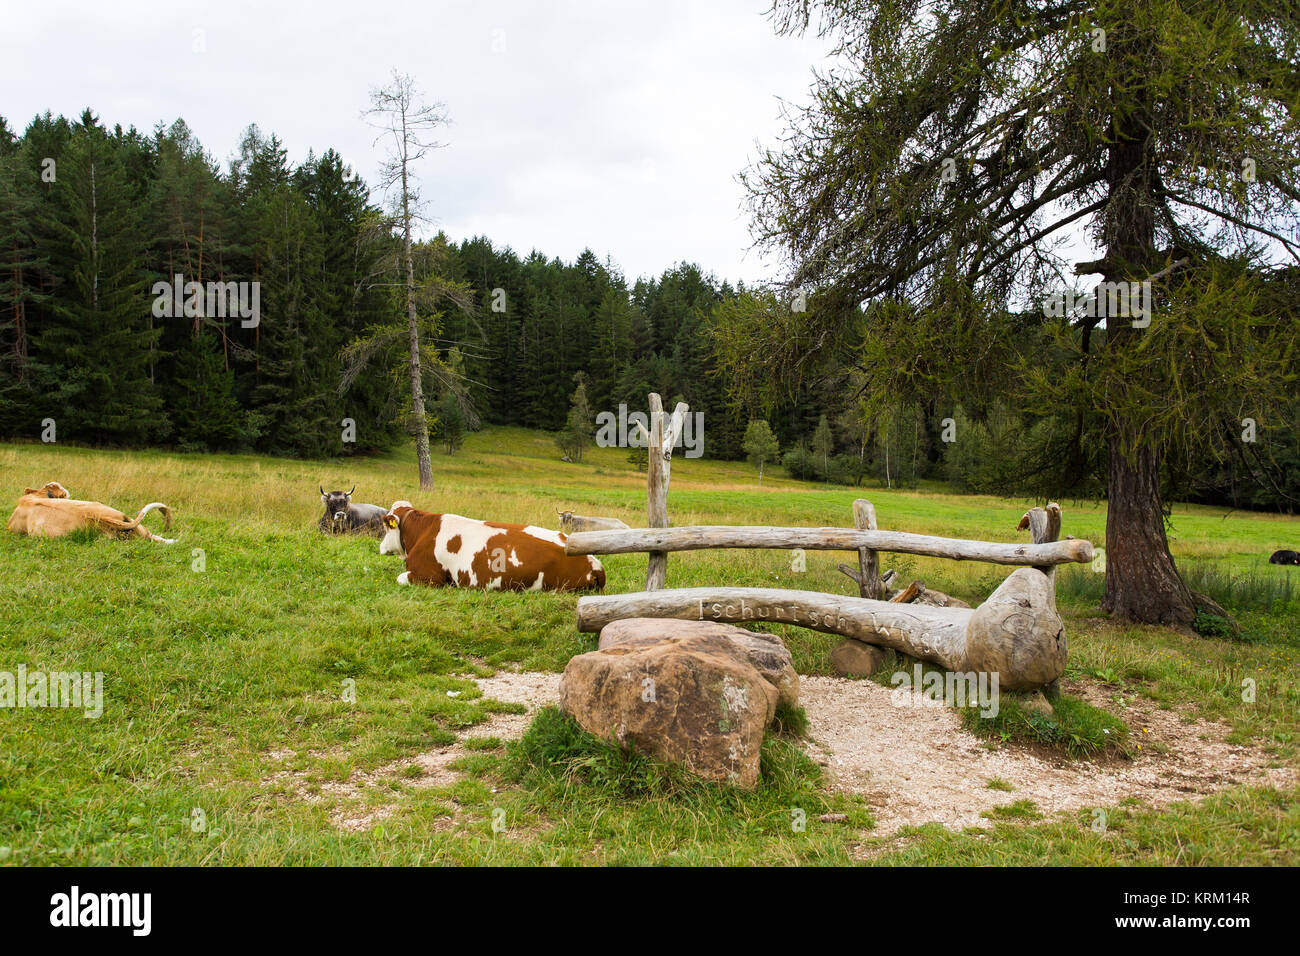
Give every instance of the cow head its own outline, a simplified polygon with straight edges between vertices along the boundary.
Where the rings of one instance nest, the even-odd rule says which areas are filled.
[[[402,545],[400,524],[403,516],[412,509],[411,502],[400,500],[395,502],[382,520],[386,533],[381,541],[379,551],[381,555],[393,554],[404,556],[405,552]]]
[[[42,488],[38,489],[26,488],[24,493],[29,495],[33,494],[46,497],[52,499],[65,499],[69,498],[69,493],[58,481],[49,481]]]
[[[322,485],[320,488],[322,501],[325,507],[325,515],[331,522],[335,531],[347,530],[347,513],[351,503],[351,496],[355,489],[355,484],[349,492],[338,491],[324,492]]]

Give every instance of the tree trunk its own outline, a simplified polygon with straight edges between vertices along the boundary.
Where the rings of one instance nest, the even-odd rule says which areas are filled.
[[[1194,617],[1194,600],[1176,568],[1168,547],[1160,489],[1158,444],[1131,422],[1112,425],[1109,436],[1108,511],[1106,534],[1106,578],[1102,609],[1114,616],[1133,622],[1189,627]],[[1141,110],[1114,120],[1114,141],[1109,149],[1107,172],[1109,199],[1104,277],[1109,281],[1144,281],[1150,276],[1156,251],[1154,177],[1156,168],[1155,145],[1148,119]],[[1132,316],[1106,316],[1106,349],[1118,351],[1131,347],[1146,330],[1132,326]],[[1098,296],[1099,316],[1103,297]],[[1147,89],[1148,102],[1155,95]]]
[[[413,266],[411,227],[411,219],[406,161],[403,156],[402,175],[402,186],[405,266],[406,270],[406,298],[409,344],[409,368],[412,392],[412,426],[415,437],[420,486],[421,490],[431,489],[433,485],[429,432],[422,386],[422,376]]]
[[[1194,617],[1194,603],[1189,590],[1179,575],[1168,548],[1160,490],[1158,456],[1149,443],[1141,445],[1132,461],[1125,455],[1121,438],[1113,436],[1110,445],[1106,547],[1105,593],[1101,609],[1114,616],[1140,623],[1190,627]]]

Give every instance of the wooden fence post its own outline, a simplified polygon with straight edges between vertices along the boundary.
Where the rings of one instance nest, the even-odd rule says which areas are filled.
[[[1033,544],[1043,544],[1057,541],[1061,530],[1062,514],[1058,503],[1049,503],[1045,508],[1035,507],[1025,514],[1018,528],[1018,530],[1030,529]],[[1051,603],[1055,607],[1056,597],[1056,569],[1054,565],[1034,566],[1047,576]],[[1050,701],[1060,697],[1059,678],[1053,680],[1043,687],[1044,694]]]
[[[669,421],[665,423],[661,395],[652,392],[649,396],[650,430],[644,436],[647,443],[647,526],[651,528],[668,528],[667,497],[670,480],[672,450],[682,429],[689,406],[683,402],[677,405]],[[662,589],[666,583],[667,551],[650,551],[645,591]]]
[[[880,577],[878,551],[862,547],[858,552],[860,576],[858,580],[861,597],[883,600],[885,596],[885,587]],[[873,506],[867,499],[856,499],[853,504],[854,525],[859,530],[877,530],[877,517]]]

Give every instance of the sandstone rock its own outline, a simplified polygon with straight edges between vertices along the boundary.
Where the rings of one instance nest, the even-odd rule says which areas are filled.
[[[702,777],[752,789],[759,780],[760,752],[765,730],[773,718],[779,697],[777,688],[751,664],[744,649],[725,635],[699,633],[652,641],[633,640],[613,642],[607,648],[572,657],[560,682],[560,706],[586,731],[659,760],[679,765]]]
[[[647,646],[669,637],[714,635],[725,638],[741,649],[758,672],[776,687],[780,695],[780,703],[790,706],[798,705],[799,677],[793,666],[790,652],[779,638],[773,635],[750,631],[740,627],[718,622],[647,618],[632,618],[612,622],[601,628],[598,649],[627,644]]]
[[[867,677],[874,673],[882,664],[886,653],[880,648],[854,639],[850,639],[843,642],[831,652],[831,661],[838,675],[848,677]]]

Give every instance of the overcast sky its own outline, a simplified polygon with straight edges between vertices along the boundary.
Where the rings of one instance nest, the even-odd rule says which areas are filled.
[[[411,73],[430,99],[444,102],[453,122],[443,137],[449,145],[423,161],[420,170],[431,216],[454,240],[481,233],[524,254],[534,248],[570,261],[585,247],[613,260],[630,278],[658,273],[678,261],[694,261],[723,279],[775,279],[771,264],[752,251],[737,173],[756,156],[756,141],[771,143],[781,134],[780,99],[806,102],[813,67],[825,64],[827,44],[816,38],[777,38],[765,14],[768,0],[536,0],[400,3],[317,0],[302,3],[58,2],[0,0],[0,112],[19,130],[45,109],[74,118],[88,105],[108,124],[135,125],[144,132],[181,116],[224,169],[248,123],[279,135],[294,162],[332,147],[372,184],[383,147],[361,117],[371,88],[384,82],[394,68]]]

